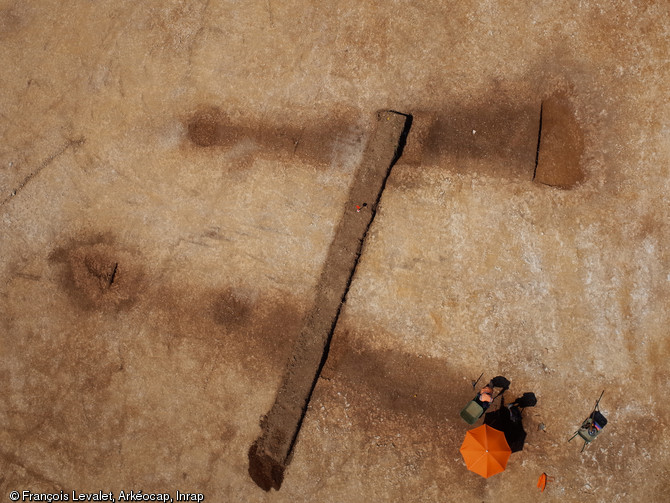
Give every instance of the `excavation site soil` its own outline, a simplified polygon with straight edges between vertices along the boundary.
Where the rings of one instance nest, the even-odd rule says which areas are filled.
[[[0,0],[0,132],[0,500],[15,501],[78,494],[129,493],[203,496],[205,501],[442,501],[663,502],[668,492],[670,406],[657,395],[668,384],[670,269],[670,158],[667,54],[670,16],[662,2],[545,4],[420,1],[408,2],[192,1],[29,3]],[[486,477],[467,464],[461,450],[467,432],[483,425],[483,417],[469,424],[460,412],[495,375],[512,381],[487,411],[503,409],[525,393],[534,393],[538,404],[522,409],[523,449],[510,454],[502,472]],[[578,430],[597,404],[607,423],[590,437]]]

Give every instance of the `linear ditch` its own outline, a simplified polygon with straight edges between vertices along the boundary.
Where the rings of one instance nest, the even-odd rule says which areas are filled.
[[[261,422],[262,433],[249,449],[249,474],[256,484],[266,491],[280,488],[315,386],[327,358],[330,344],[342,307],[345,302],[361,253],[364,242],[372,223],[387,180],[393,166],[401,156],[412,124],[412,116],[394,111],[383,111],[376,114],[376,123],[351,187],[343,215],[337,227],[318,282],[313,306],[307,315],[288,363],[274,403]]]

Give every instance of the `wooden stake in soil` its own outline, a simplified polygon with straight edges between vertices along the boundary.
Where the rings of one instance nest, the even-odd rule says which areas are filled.
[[[345,209],[328,252],[317,288],[314,304],[307,316],[286,369],[273,406],[261,422],[262,434],[249,449],[249,474],[259,487],[267,491],[280,488],[286,468],[313,390],[327,356],[329,344],[342,306],[346,298],[362,248],[365,237],[372,222],[387,179],[394,164],[401,155],[412,120],[411,116],[391,111],[385,111],[376,113],[376,123],[351,187]]]

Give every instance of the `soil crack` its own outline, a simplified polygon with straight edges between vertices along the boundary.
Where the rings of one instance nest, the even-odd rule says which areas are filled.
[[[26,186],[30,182],[55,160],[66,152],[70,148],[76,148],[84,144],[87,140],[83,137],[77,138],[79,139],[70,140],[58,150],[54,152],[43,161],[40,164],[33,172],[29,173],[17,187],[11,191],[10,195],[8,196],[0,202],[0,206],[4,205],[21,192]]]

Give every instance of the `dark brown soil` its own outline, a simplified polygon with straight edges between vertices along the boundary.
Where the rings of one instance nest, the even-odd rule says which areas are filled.
[[[186,340],[199,341],[208,346],[214,359],[217,351],[235,355],[236,361],[256,369],[260,363],[266,368],[280,368],[285,363],[288,352],[301,323],[303,310],[290,296],[279,293],[251,298],[247,292],[225,285],[218,289],[202,288],[186,285],[167,285],[164,278],[152,277],[143,266],[144,258],[139,252],[125,248],[111,235],[78,236],[53,250],[48,258],[55,271],[58,286],[78,309],[111,313],[139,309],[146,314],[148,323],[156,328],[157,333],[170,333],[170,345]]]
[[[401,163],[415,166],[447,163],[453,172],[471,173],[475,172],[505,178],[531,179],[533,174],[540,112],[540,102],[515,103],[499,97],[489,98],[477,103],[461,103],[441,110],[412,112],[414,120]]]
[[[343,141],[352,141],[359,143],[362,139],[363,132],[356,127],[353,120],[347,118],[345,112],[333,113],[330,117],[319,122],[301,123],[297,118],[292,122],[275,125],[250,121],[232,121],[225,112],[215,106],[208,106],[200,109],[186,119],[185,124],[189,141],[197,147],[229,149],[241,141],[251,145],[249,155],[262,157],[272,155],[274,159],[296,158],[314,165],[330,165],[337,143]]]
[[[367,231],[374,217],[376,208],[391,168],[401,152],[411,120],[407,116],[393,112],[379,112],[376,117],[376,125],[351,188],[343,217],[339,223],[320,278],[313,307],[308,314],[288,363],[274,404],[262,422],[262,434],[249,449],[249,474],[258,485],[266,491],[273,487],[279,490],[284,471],[289,462],[292,449],[297,436],[314,386],[326,357],[328,345],[355,269]],[[363,207],[360,212],[356,212],[356,206]]]
[[[300,302],[289,294],[281,292],[257,294],[225,284],[218,288],[203,288],[199,285],[189,285],[181,282],[167,285],[158,278],[150,278],[152,284],[143,295],[136,308],[146,314],[148,323],[155,329],[151,332],[160,339],[157,343],[166,344],[170,350],[185,345],[202,350],[203,366],[206,372],[215,371],[224,362],[235,362],[248,370],[261,381],[269,376],[274,385],[281,374],[302,321],[304,310]]]
[[[250,476],[259,487],[266,491],[271,489],[280,490],[284,477],[285,466],[276,462],[273,457],[269,456],[259,449],[259,441],[255,441],[251,446],[248,453],[249,469]]]
[[[252,309],[251,305],[235,293],[234,289],[227,289],[219,293],[215,294],[212,303],[212,308],[211,310],[213,319],[219,324],[228,327],[234,326],[237,327],[246,323],[250,317]]]
[[[302,321],[302,310],[286,296],[265,296],[252,301],[233,288],[228,287],[218,291],[202,292],[202,301],[195,301],[196,306],[188,305],[182,306],[190,312],[185,316],[188,321],[184,322],[174,321],[189,330],[185,325],[195,326],[200,333],[193,333],[193,337],[200,337],[205,341],[213,341],[226,346],[226,350],[235,352],[237,361],[257,371],[261,368],[270,369],[280,369],[286,360]],[[214,327],[208,324],[209,319],[214,322]],[[199,306],[203,306],[206,311],[202,313]],[[180,303],[187,302],[182,299]]]
[[[190,118],[187,124],[187,129],[189,138],[195,145],[203,147],[209,147],[215,145],[225,144],[226,137],[225,130],[229,128],[227,117],[218,108],[212,107],[197,112]]]
[[[544,100],[542,106],[542,127],[539,145],[538,160],[534,181],[547,185],[566,189],[570,189],[584,180],[584,175],[581,164],[581,160],[584,149],[584,142],[583,131],[577,120],[568,96],[565,92],[560,92]]]
[[[350,340],[365,339],[365,334],[350,338],[347,333],[337,331],[328,359],[321,376],[335,382],[337,386],[343,385],[356,390],[355,395],[363,395],[376,404],[379,409],[407,417],[410,425],[420,416],[438,423],[451,415],[456,418],[462,401],[464,406],[472,397],[473,392],[468,380],[464,381],[457,370],[450,367],[446,361],[428,357],[423,357],[391,350],[375,351],[365,348],[358,348]]]
[[[501,158],[511,161],[521,161],[532,170],[534,158],[539,116],[539,103],[515,104],[495,101],[474,104],[458,105],[443,111],[436,115],[427,130],[424,148],[424,154],[429,162],[439,157],[450,156],[457,158]]]
[[[56,248],[50,255],[50,261],[59,269],[58,274],[61,287],[81,309],[101,309],[124,310],[130,308],[136,301],[145,284],[141,259],[137,253],[118,247],[110,236],[86,238],[82,241],[74,241],[63,247]]]

